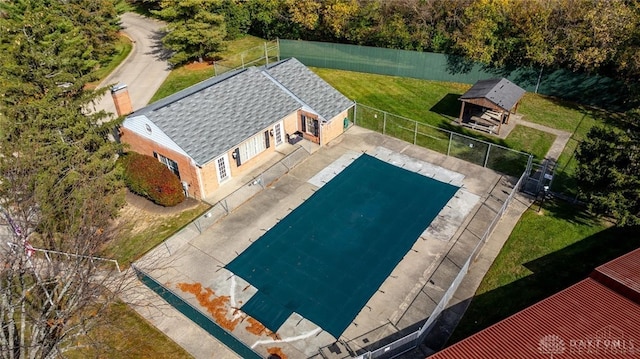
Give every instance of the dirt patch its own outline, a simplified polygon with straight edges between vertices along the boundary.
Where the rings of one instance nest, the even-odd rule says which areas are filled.
[[[195,62],[185,65],[184,68],[188,70],[200,70],[212,67],[213,65],[205,61],[201,62]]]
[[[216,323],[217,323],[223,328],[229,331],[233,331],[242,318],[230,319],[227,318],[228,309],[230,300],[230,296],[215,296],[215,292],[209,288],[203,288],[200,283],[180,283],[176,286],[184,292],[194,294],[200,305],[204,307],[212,316]]]

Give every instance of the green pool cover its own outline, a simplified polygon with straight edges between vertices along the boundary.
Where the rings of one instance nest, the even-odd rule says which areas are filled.
[[[340,336],[452,196],[458,188],[400,168],[364,154],[273,227],[228,265],[227,269],[251,283],[259,290],[241,309],[275,332],[294,311],[312,321],[336,338]]]

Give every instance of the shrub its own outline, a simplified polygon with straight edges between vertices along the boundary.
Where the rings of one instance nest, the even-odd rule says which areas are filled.
[[[153,157],[132,152],[129,152],[120,157],[119,161],[123,170],[123,179],[130,191],[147,198],[157,204],[164,206],[174,206],[182,202],[185,198],[181,183],[177,176],[163,164]]]

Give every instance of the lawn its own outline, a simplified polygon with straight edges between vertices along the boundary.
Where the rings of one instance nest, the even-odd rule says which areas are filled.
[[[539,160],[543,159],[554,140],[554,135],[518,125],[505,140],[452,125],[451,120],[459,115],[460,103],[457,98],[471,86],[464,84],[431,81],[329,69],[313,68],[316,73],[348,97],[362,104],[412,119],[419,122],[464,134],[464,135],[532,154]],[[518,110],[525,120],[572,133],[571,139],[558,160],[556,176],[553,185],[553,190],[575,196],[576,190],[574,175],[577,164],[574,157],[577,146],[585,137],[590,128],[598,122],[598,110],[555,98],[527,93],[521,101]],[[444,153],[447,149],[445,141],[434,141],[435,138],[442,139],[443,135],[429,129],[430,137],[418,138],[419,145]],[[391,130],[390,134],[411,142],[413,137],[401,131]],[[505,170],[514,166],[502,168],[491,167],[500,170]]]
[[[537,203],[525,212],[484,278],[470,306],[452,336],[449,344],[456,342],[517,312],[587,277],[594,268],[625,253],[640,246],[640,239],[635,228],[627,229],[613,227],[608,223],[591,215],[585,211],[561,201],[547,201],[539,213]]]
[[[544,158],[547,152],[555,140],[556,136],[543,131],[524,126],[516,125],[509,135],[505,140],[506,147],[518,149],[527,149],[527,152],[535,156],[534,157],[539,159]]]
[[[194,207],[179,213],[164,215],[150,213],[128,205],[121,211],[121,215],[119,219],[118,232],[117,237],[108,243],[102,252],[102,256],[109,258],[116,259],[122,268],[126,268],[133,262],[138,259],[151,249],[160,244],[166,239],[191,222],[209,209],[209,206],[201,202]]]
[[[88,345],[80,350],[65,353],[65,357],[73,359],[87,358],[91,357],[100,358],[132,358],[182,359],[193,358],[190,354],[150,324],[125,304],[121,302],[115,302],[108,307],[106,313],[101,317],[103,324],[88,332],[83,340],[95,340],[96,347]]]

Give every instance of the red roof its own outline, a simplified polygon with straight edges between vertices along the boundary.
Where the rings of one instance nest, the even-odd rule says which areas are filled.
[[[616,291],[620,294],[640,304],[640,248],[607,263],[596,268],[591,275],[592,278],[612,289]]]
[[[502,358],[514,359],[519,358],[617,358],[640,357],[640,306],[636,303],[593,279],[586,279],[509,317],[502,321],[433,355],[429,359],[456,358],[485,358],[489,359]],[[613,266],[613,273],[618,273],[614,268],[624,268]]]

